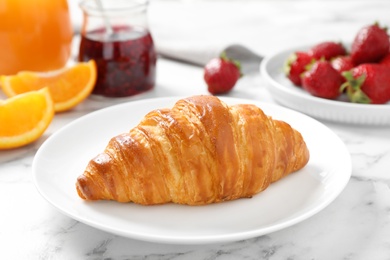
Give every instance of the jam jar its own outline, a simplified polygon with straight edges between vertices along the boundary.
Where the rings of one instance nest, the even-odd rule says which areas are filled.
[[[156,53],[152,37],[147,26],[147,12],[148,0],[85,0],[80,3],[83,14],[83,24],[81,32],[81,37],[78,60],[81,61],[95,60],[97,65],[98,73],[97,81],[94,89],[93,94],[111,97],[123,97],[130,96],[147,91],[153,88],[155,84],[156,66]]]

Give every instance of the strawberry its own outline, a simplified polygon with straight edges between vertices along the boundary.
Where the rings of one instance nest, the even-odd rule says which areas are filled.
[[[389,41],[389,36],[386,28],[382,28],[376,23],[372,25],[366,26],[359,30],[352,43],[351,51],[351,55],[353,62],[357,65],[364,63],[375,63],[380,61],[389,51],[390,42]]]
[[[212,94],[220,94],[229,92],[233,88],[240,77],[242,76],[241,71],[240,64],[236,61],[228,58],[223,52],[219,58],[215,58],[211,60],[205,65],[204,70],[204,79],[208,87],[208,91]]]
[[[340,94],[339,90],[344,80],[342,76],[334,69],[329,61],[319,60],[314,63],[309,70],[303,73],[302,82],[303,88],[311,94],[320,97],[329,99],[333,99],[337,98]]]
[[[306,67],[312,60],[311,56],[306,53],[307,52],[302,52],[298,51],[291,54],[287,59],[284,65],[284,72],[287,77],[291,82],[297,86],[301,86],[301,75],[305,70]]]
[[[388,53],[387,53],[379,63],[380,64],[385,65],[390,67],[390,52]]]
[[[331,60],[331,64],[334,69],[335,69],[340,73],[350,70],[354,67],[354,64],[350,56],[340,56]]]
[[[346,92],[350,101],[355,103],[378,104],[382,104],[390,101],[390,71],[389,67],[379,64],[368,63],[362,64],[354,68],[350,71],[344,72],[343,76],[348,80],[342,85],[341,90],[346,89]]]
[[[313,58],[317,60],[321,59],[322,58],[326,60],[329,60],[335,57],[344,55],[348,54],[345,48],[341,43],[331,41],[327,41],[315,45],[311,48],[309,49],[308,54]]]

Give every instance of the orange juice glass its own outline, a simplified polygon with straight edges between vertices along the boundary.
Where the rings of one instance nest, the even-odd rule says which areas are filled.
[[[0,0],[0,75],[5,75],[14,74],[20,71],[27,70],[40,72],[56,70],[62,68],[67,62],[70,56],[73,32],[67,0]]]

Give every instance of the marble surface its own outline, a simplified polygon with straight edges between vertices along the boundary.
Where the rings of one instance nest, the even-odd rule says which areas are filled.
[[[70,122],[90,112],[123,102],[148,98],[168,96],[184,96],[207,93],[202,77],[203,69],[199,67],[171,60],[159,58],[157,84],[154,90],[138,96],[124,99],[102,99],[91,97],[71,111],[56,115],[50,127],[38,141],[23,148],[0,152],[0,259],[176,259],[285,259],[292,260],[303,259],[386,260],[390,259],[390,127],[361,126],[321,121],[344,141],[352,157],[352,177],[343,192],[326,208],[312,217],[294,226],[259,237],[246,240],[220,244],[188,245],[157,244],[121,237],[90,227],[62,214],[40,196],[32,181],[32,164],[34,156],[41,145],[49,136]],[[275,1],[215,1],[209,2],[189,1],[152,1],[150,9],[151,28],[155,34],[156,45],[161,46],[174,39],[197,43],[223,44],[237,41],[264,55],[292,46],[330,39],[350,40],[361,26],[377,21],[390,27],[390,2],[384,0],[364,1],[360,0],[328,1],[313,0]],[[253,99],[271,103],[275,103],[265,87],[266,83],[259,72],[255,72],[244,76],[228,96]],[[190,30],[197,33],[197,37],[182,39],[175,32],[178,21],[186,20]],[[213,26],[196,28],[197,19],[210,22]],[[216,10],[223,10],[220,19],[214,19]],[[230,18],[230,14],[235,14],[234,18]]]

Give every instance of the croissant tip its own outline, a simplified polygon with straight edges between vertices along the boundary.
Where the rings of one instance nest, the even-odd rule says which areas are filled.
[[[86,187],[86,183],[85,176],[82,175],[77,178],[77,181],[75,185],[76,185],[76,189],[79,196],[81,198],[85,200],[87,199],[87,198],[84,193],[86,191],[82,188],[85,187]]]

